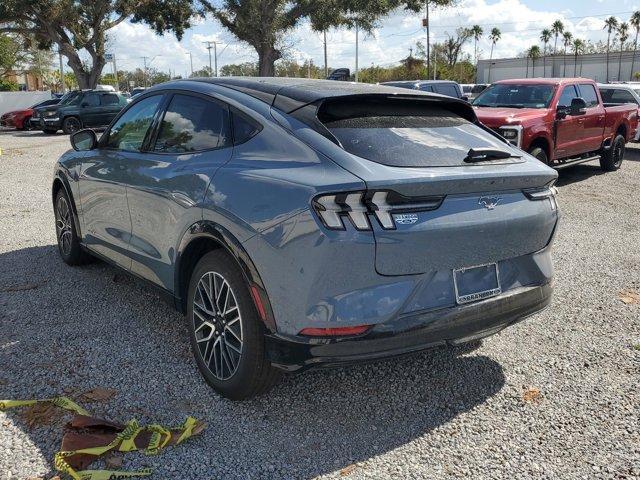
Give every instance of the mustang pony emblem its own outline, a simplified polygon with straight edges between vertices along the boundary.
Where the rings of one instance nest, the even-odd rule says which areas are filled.
[[[492,197],[484,196],[479,198],[478,203],[479,204],[483,206],[487,209],[489,210],[493,210],[502,199],[501,197]]]

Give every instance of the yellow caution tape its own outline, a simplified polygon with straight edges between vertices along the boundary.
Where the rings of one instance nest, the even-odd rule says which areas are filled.
[[[86,470],[76,471],[67,463],[66,458],[78,454],[99,456],[116,449],[122,452],[139,450],[134,441],[141,431],[151,431],[151,438],[147,447],[142,451],[148,455],[155,455],[167,446],[172,437],[171,430],[157,424],[141,427],[136,420],[132,419],[126,425],[123,431],[119,433],[113,441],[106,445],[70,451],[59,451],[54,458],[54,465],[57,470],[67,474],[75,480],[107,480],[121,478],[152,475],[152,470],[147,468],[137,471]],[[50,399],[34,400],[0,400],[0,411],[13,408],[33,405],[37,403],[50,403],[60,408],[75,412],[81,415],[90,416],[88,412],[67,397],[55,397]],[[198,423],[194,417],[188,417],[182,426],[173,430],[183,430],[175,444],[179,444],[193,435],[193,431]]]

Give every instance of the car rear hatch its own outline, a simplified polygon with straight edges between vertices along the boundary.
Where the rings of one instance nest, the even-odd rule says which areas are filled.
[[[327,205],[337,205],[343,218],[361,229],[366,226],[358,221],[357,212],[364,209],[376,241],[376,270],[383,275],[415,274],[487,264],[532,253],[545,247],[549,242],[557,221],[557,209],[551,186],[557,177],[556,172],[511,146],[495,134],[477,124],[473,110],[465,104],[434,99],[361,97],[327,99],[318,105],[317,118],[334,140],[349,154],[337,160],[342,166],[361,178],[367,185],[366,192],[355,192],[348,197],[339,195],[327,202],[326,198],[316,199]]]

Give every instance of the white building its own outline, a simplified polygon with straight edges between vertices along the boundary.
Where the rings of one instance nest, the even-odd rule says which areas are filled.
[[[607,77],[607,69],[606,54],[591,54],[577,56],[577,62],[574,55],[562,55],[542,57],[537,59],[534,64],[530,58],[518,58],[486,60],[479,60],[476,83],[490,83],[498,80],[518,78],[549,77],[572,77],[576,76],[594,79],[599,82],[614,81],[629,81],[634,80],[631,70],[632,66],[633,52],[623,52],[621,57],[620,52],[611,52],[609,58],[609,73]],[[640,73],[640,48],[634,62],[633,73]]]

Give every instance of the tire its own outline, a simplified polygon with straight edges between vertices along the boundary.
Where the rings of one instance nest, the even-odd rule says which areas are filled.
[[[20,128],[17,130],[25,131],[30,129],[30,123],[31,117],[26,117],[23,121],[21,128]]]
[[[543,163],[548,165],[549,162],[548,157],[544,149],[540,147],[535,147],[531,149],[528,153]]]
[[[215,250],[204,255],[197,264],[190,279],[188,294],[187,322],[192,351],[199,369],[207,383],[221,395],[233,400],[242,400],[251,398],[266,392],[276,383],[280,376],[280,372],[272,366],[266,357],[264,336],[267,330],[259,318],[247,284],[236,262],[225,251]]]
[[[56,129],[52,129],[44,128],[43,131],[44,133],[49,134],[56,134],[58,130]]]
[[[62,125],[62,129],[65,134],[70,134],[74,133],[82,128],[80,120],[77,117],[72,116],[65,118]]]
[[[600,166],[603,171],[616,171],[621,167],[625,152],[626,147],[625,142],[625,138],[621,135],[617,135],[613,141],[610,148],[602,153],[600,160]]]
[[[56,232],[59,253],[65,263],[73,266],[88,263],[91,259],[90,255],[85,252],[81,247],[80,242],[75,225],[75,218],[71,203],[62,187],[58,192],[55,199],[54,209]]]

